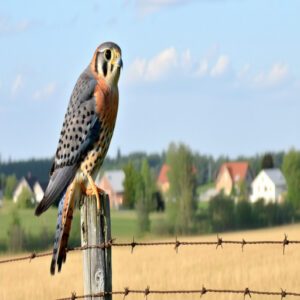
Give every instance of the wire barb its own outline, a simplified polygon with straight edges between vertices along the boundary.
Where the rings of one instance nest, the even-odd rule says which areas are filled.
[[[144,295],[147,300],[147,297],[150,293],[150,288],[151,287],[147,286],[144,292]]]
[[[244,247],[247,243],[243,238],[242,240],[242,245],[241,243],[242,253],[244,251]]]
[[[290,244],[289,243],[289,242],[287,234],[284,234],[283,247],[283,256],[285,253],[285,247]]]
[[[178,249],[181,244],[180,242],[177,238],[177,237],[176,235],[175,245],[174,250],[175,248],[176,253],[178,253]]]
[[[285,290],[281,289],[281,300],[284,298],[286,298],[287,294]]]
[[[128,287],[125,287],[124,290],[124,295],[123,300],[124,300],[127,295],[128,295],[130,291]]]
[[[222,246],[223,242],[223,241],[221,237],[220,238],[218,234],[217,236],[217,242],[216,249],[218,249],[219,245],[222,249],[223,248],[223,244]]]
[[[35,258],[37,257],[35,256],[37,256],[35,252],[33,252],[30,257],[29,263],[30,262]]]
[[[137,244],[134,239],[134,236],[133,239],[131,243],[131,253],[133,253],[134,248]]]
[[[71,294],[71,300],[75,300],[76,298],[76,294],[77,293],[73,292]]]
[[[203,298],[201,297],[207,293],[207,292],[206,288],[203,286],[202,285],[202,290],[200,292],[200,298]]]
[[[245,299],[247,295],[251,298],[251,294],[249,288],[245,288],[244,295],[244,299]]]

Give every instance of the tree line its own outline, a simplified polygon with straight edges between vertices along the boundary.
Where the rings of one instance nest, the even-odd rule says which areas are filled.
[[[233,159],[227,156],[220,156],[215,158],[210,155],[205,155],[198,152],[193,152],[192,154],[197,173],[196,176],[197,184],[202,185],[214,180],[222,163],[232,160],[245,160],[249,162],[252,171],[256,174],[259,172],[264,154],[259,154],[252,156],[240,156]],[[44,183],[48,182],[49,176],[49,172],[52,162],[52,158],[47,159],[33,159],[17,161],[0,161],[0,173],[2,178],[11,175],[15,175],[17,180],[31,173],[31,175],[37,178],[40,183]],[[130,162],[136,169],[140,169],[144,160],[146,159],[152,172],[157,176],[161,167],[166,160],[166,152],[148,154],[145,152],[136,152],[126,155],[122,155],[119,149],[117,153],[116,157],[107,157],[104,162],[101,171],[116,169],[124,169],[122,168]],[[273,152],[272,155],[275,167],[281,168],[285,152]],[[3,188],[4,183],[0,179],[0,188]]]
[[[187,145],[172,143],[165,154],[165,161],[169,167],[168,176],[170,187],[165,195],[166,209],[166,218],[161,223],[156,233],[176,234],[205,233],[239,229],[254,228],[285,224],[300,220],[300,152],[293,149],[283,155],[266,154],[257,163],[257,173],[262,169],[266,168],[281,167],[286,178],[288,191],[284,203],[266,203],[264,198],[254,203],[250,203],[246,196],[236,198],[234,194],[227,196],[221,193],[214,197],[207,203],[199,203],[196,191],[199,181],[199,155],[192,152]],[[148,162],[145,158],[141,168],[136,168],[130,161],[124,168],[126,179],[124,185],[125,190],[124,203],[129,208],[136,208],[141,232],[147,232],[151,229],[149,215],[153,209],[151,205],[156,187]]]

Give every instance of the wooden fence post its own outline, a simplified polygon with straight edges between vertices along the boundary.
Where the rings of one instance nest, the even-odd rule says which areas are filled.
[[[97,202],[95,196],[83,196],[81,210],[81,246],[91,246],[111,242],[110,204],[108,195],[104,194],[100,194],[101,206],[99,215],[97,213]],[[110,247],[109,247],[104,249],[98,248],[90,248],[83,251],[83,265],[84,287],[84,294],[89,295],[104,292],[112,292],[111,249]],[[85,300],[97,299],[106,300],[112,300],[112,295],[106,295],[103,297],[86,297]]]

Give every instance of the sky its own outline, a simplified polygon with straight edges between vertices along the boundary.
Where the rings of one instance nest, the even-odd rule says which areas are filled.
[[[89,63],[97,46],[106,40],[115,41],[122,49],[124,66],[119,83],[120,103],[115,131],[109,152],[109,156],[115,156],[118,148],[125,154],[135,151],[158,152],[165,150],[171,141],[187,143],[192,150],[205,154],[235,156],[300,148],[300,57],[299,20],[300,0],[131,0],[109,1],[82,0],[22,1],[11,0],[0,2],[0,153],[2,160],[51,157],[55,153],[65,111],[76,80]]]

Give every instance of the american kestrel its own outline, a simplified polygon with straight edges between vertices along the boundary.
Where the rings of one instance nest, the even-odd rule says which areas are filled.
[[[113,134],[118,108],[118,82],[122,66],[121,48],[113,42],[105,42],[97,48],[89,65],[80,76],[73,90],[65,116],[54,161],[50,173],[50,179],[43,198],[34,212],[38,216],[48,209],[53,203],[59,200],[58,217],[52,258],[50,270],[51,274],[55,273],[56,263],[59,271],[66,258],[66,250],[75,203],[80,198],[83,187],[87,186],[96,196],[98,209],[100,208],[99,189],[94,182],[105,157]]]

